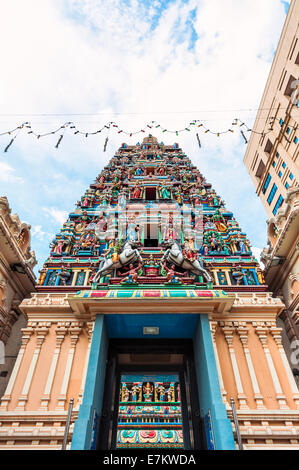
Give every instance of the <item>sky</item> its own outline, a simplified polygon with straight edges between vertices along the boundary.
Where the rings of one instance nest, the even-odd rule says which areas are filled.
[[[28,120],[37,133],[51,131],[64,122],[73,121],[83,132],[92,132],[110,121],[116,121],[122,128],[132,132],[155,120],[168,129],[185,128],[192,119],[201,119],[208,128],[217,132],[230,127],[233,120],[239,118],[252,126],[270,69],[288,8],[288,2],[279,0],[127,0],[11,0],[1,4],[0,37],[1,74],[0,79],[0,133]],[[0,195],[8,198],[12,212],[31,225],[31,245],[38,259],[37,272],[49,254],[49,244],[82,195],[123,142],[134,144],[142,139],[142,135],[126,137],[112,129],[87,138],[67,130],[58,148],[54,148],[60,134],[37,139],[22,131],[5,154],[4,150],[11,136],[0,136]],[[226,207],[232,211],[250,240],[257,255],[266,244],[267,216],[243,163],[246,145],[238,132],[219,137],[199,132],[201,143],[200,149],[194,131],[181,133],[178,137],[155,129],[154,135],[166,144],[178,143],[226,202]],[[107,152],[103,151],[105,139],[108,135]]]

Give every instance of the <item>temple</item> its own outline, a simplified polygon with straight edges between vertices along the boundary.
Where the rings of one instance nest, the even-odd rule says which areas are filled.
[[[252,253],[250,243],[232,213],[177,143],[166,145],[150,135],[135,145],[122,144],[114,156],[81,198],[51,245],[51,251],[41,270],[36,291],[19,306],[29,321],[23,330],[22,345],[0,406],[0,448],[60,449],[63,441],[70,400],[74,401],[67,443],[69,449],[162,448],[196,449],[238,449],[236,429],[231,405],[234,400],[243,447],[247,449],[299,449],[299,392],[283,348],[276,318],[285,307],[279,298],[273,298],[266,285],[259,265]]]

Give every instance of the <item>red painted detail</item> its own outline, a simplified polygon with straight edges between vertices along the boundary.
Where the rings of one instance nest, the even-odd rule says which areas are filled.
[[[91,292],[90,297],[105,297],[108,292],[107,290],[103,291],[99,291]]]
[[[203,290],[199,290],[195,291],[198,296],[203,297],[213,297],[213,293],[211,291]]]
[[[160,291],[144,291],[143,293],[143,297],[160,297]]]

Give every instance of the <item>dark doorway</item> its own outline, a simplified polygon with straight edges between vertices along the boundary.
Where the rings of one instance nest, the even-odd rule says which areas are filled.
[[[144,242],[144,247],[158,247],[158,239],[152,239],[148,238],[150,239],[145,239]]]
[[[145,231],[144,246],[147,247],[157,247],[159,244],[159,239],[158,241],[159,235],[159,229],[158,224],[151,221],[145,225]]]
[[[156,200],[156,187],[147,187],[146,190],[146,194],[145,199],[148,200]]]
[[[186,340],[159,340],[135,339],[117,340],[110,339],[102,414],[98,430],[97,448],[106,450],[120,448],[166,448],[199,449],[205,448],[200,417],[195,371],[194,367],[192,341]]]

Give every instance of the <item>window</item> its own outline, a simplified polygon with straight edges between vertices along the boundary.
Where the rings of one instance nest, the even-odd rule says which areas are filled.
[[[262,175],[265,169],[265,165],[263,161],[261,159],[258,166],[258,167],[256,171],[255,176],[260,178]]]
[[[271,180],[271,176],[269,172],[267,178],[265,182],[262,190],[263,194],[265,194]]]
[[[296,136],[294,139],[294,143],[297,144],[298,142],[298,138]]]
[[[276,193],[277,189],[277,187],[275,183],[274,183],[272,187],[271,191],[268,197],[267,201],[269,205],[271,204]]]
[[[286,163],[284,162],[283,161],[282,166],[285,170],[286,166]]]
[[[275,167],[276,166],[276,162],[274,161],[273,160],[272,166]]]
[[[273,147],[273,145],[271,141],[269,140],[271,139],[268,139],[264,150],[265,152],[270,154]]]
[[[147,187],[146,190],[146,199],[149,200],[156,200],[156,188],[154,187]]]
[[[276,158],[279,158],[279,153],[277,151],[276,156]]]
[[[283,121],[282,117],[279,121],[280,126],[282,126],[284,121]]]
[[[50,286],[55,286],[57,278],[57,274],[56,271],[51,271],[53,272],[50,272],[47,282],[47,285]]]
[[[290,173],[289,177],[292,181],[293,179],[293,175],[294,174]]]
[[[291,74],[284,93],[287,96],[291,97],[292,94],[295,89],[294,84],[296,82],[296,78],[293,76]]]
[[[80,271],[77,276],[76,282],[76,286],[82,286],[84,285],[85,277],[85,273],[84,271]]]
[[[249,269],[247,269],[246,272],[246,276],[247,284],[250,285],[255,285],[257,284],[254,274],[253,270]]]
[[[281,179],[282,174],[282,173],[283,172],[279,171],[278,175]]]
[[[287,134],[291,133],[290,132],[290,128],[288,127],[286,131]]]
[[[287,181],[285,185],[286,189],[290,188],[289,187],[289,183]]]
[[[283,202],[283,197],[280,195],[277,201],[273,210],[273,214],[276,215],[278,209],[279,209]]]

